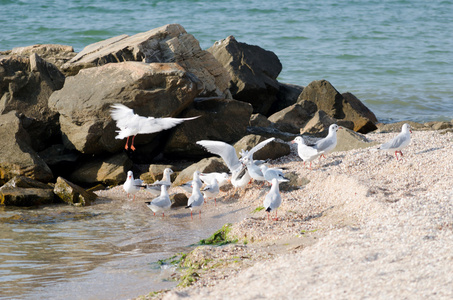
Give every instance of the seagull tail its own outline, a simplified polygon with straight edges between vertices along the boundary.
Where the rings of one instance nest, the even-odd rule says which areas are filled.
[[[271,211],[271,208],[269,207],[264,211],[269,212]]]
[[[188,209],[186,208],[191,208],[192,206],[193,205],[189,205],[184,208]]]

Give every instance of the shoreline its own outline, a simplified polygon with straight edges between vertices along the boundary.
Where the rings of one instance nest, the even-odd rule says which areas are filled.
[[[136,299],[177,299],[189,297],[193,299],[209,298],[220,299],[239,297],[248,299],[259,297],[268,298],[272,297],[341,298],[425,297],[448,298],[453,296],[453,280],[446,275],[453,273],[453,257],[448,251],[453,245],[453,165],[448,163],[453,156],[453,135],[450,131],[443,134],[439,131],[413,131],[411,144],[403,151],[404,159],[398,162],[393,155],[375,150],[375,145],[368,148],[331,153],[327,158],[313,163],[313,170],[307,169],[295,154],[294,148],[290,155],[270,162],[274,165],[287,168],[284,173],[294,172],[310,181],[299,190],[282,191],[283,202],[278,211],[279,221],[268,221],[264,211],[251,212],[260,206],[269,187],[260,188],[254,183],[244,191],[240,198],[229,205],[229,209],[249,206],[251,211],[245,219],[233,225],[229,235],[238,239],[237,243],[224,246],[204,246],[196,248],[189,256],[192,264],[197,266],[198,280],[188,288],[177,287],[169,291],[142,296]],[[394,133],[369,133],[365,137],[379,144],[395,136]],[[228,199],[230,192],[222,192],[221,197]],[[287,279],[282,280],[281,273],[285,271]],[[262,286],[273,286],[269,290]]]

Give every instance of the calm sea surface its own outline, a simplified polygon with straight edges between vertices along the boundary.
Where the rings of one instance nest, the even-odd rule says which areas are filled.
[[[390,1],[383,0],[369,1],[336,0],[280,1],[257,0],[209,1],[184,0],[162,1],[135,1],[119,0],[89,1],[85,0],[23,1],[0,0],[0,51],[40,43],[53,43],[70,45],[79,51],[89,44],[121,34],[131,35],[171,23],[179,23],[198,39],[202,48],[207,49],[216,41],[233,34],[238,41],[260,46],[277,54],[284,66],[278,81],[305,86],[314,80],[327,79],[341,92],[353,92],[384,122],[407,120],[419,121],[452,120],[453,113],[453,1],[430,0]],[[150,211],[140,203],[106,201],[87,208],[53,207],[26,210],[0,209],[0,299],[125,299],[175,285],[161,280],[169,274],[155,265],[156,261],[187,249],[188,245],[208,236],[227,222],[235,221],[240,214],[206,216],[202,221],[188,222],[187,212],[177,210],[169,219],[150,218]]]

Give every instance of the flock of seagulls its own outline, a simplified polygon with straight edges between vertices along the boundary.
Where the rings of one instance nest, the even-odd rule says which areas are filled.
[[[207,151],[222,158],[231,174],[215,172],[211,173],[201,173],[195,170],[191,181],[179,186],[190,195],[186,208],[190,209],[193,220],[193,211],[198,212],[201,219],[201,206],[208,200],[214,199],[215,206],[217,197],[220,191],[220,187],[230,182],[235,189],[241,188],[254,181],[264,184],[268,183],[272,186],[264,198],[263,205],[269,220],[271,212],[276,211],[274,220],[278,220],[277,215],[277,210],[281,204],[282,200],[279,187],[280,183],[289,181],[285,176],[283,170],[278,168],[269,168],[264,161],[252,159],[254,154],[276,138],[270,138],[258,144],[250,150],[242,150],[238,158],[235,148],[231,145],[221,141],[203,140],[195,142]],[[117,122],[117,126],[120,130],[117,139],[127,138],[125,149],[127,149],[129,137],[132,136],[132,142],[130,148],[134,150],[133,142],[136,134],[158,132],[175,126],[183,122],[195,118],[160,118],[144,117],[134,114],[132,110],[121,104],[113,104],[112,109],[112,118]],[[135,200],[135,194],[143,187],[155,197],[152,201],[144,202],[155,213],[162,213],[162,217],[171,208],[171,202],[168,191],[171,185],[171,176],[173,172],[170,168],[166,168],[163,173],[163,179],[148,185],[144,185],[141,179],[134,179],[132,171],[128,171],[126,181],[123,185],[128,200],[131,194]],[[333,150],[337,144],[337,131],[343,127],[333,124],[329,127],[328,135],[313,144],[307,144],[303,138],[298,136],[291,143],[297,144],[297,153],[304,163],[309,162],[311,170],[311,164],[316,158],[320,159]],[[378,149],[395,153],[396,158],[398,161],[398,153],[403,156],[401,150],[409,145],[411,129],[410,124],[403,124],[401,133],[391,140],[381,145]]]

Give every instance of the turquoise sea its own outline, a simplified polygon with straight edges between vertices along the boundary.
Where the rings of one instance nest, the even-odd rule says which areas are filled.
[[[303,1],[287,0],[278,1],[260,0],[207,1],[191,0],[148,1],[108,0],[102,1],[72,0],[0,0],[0,51],[40,43],[54,43],[72,45],[78,52],[91,43],[121,34],[133,34],[149,30],[170,23],[179,23],[198,39],[202,48],[207,49],[216,41],[233,34],[238,41],[260,46],[277,54],[284,67],[278,79],[282,82],[306,86],[313,80],[326,79],[332,83],[340,93],[350,91],[364,102],[383,122],[410,120],[422,122],[436,120],[452,120],[453,113],[453,1],[437,0],[366,0],[362,1],[346,0]]]

